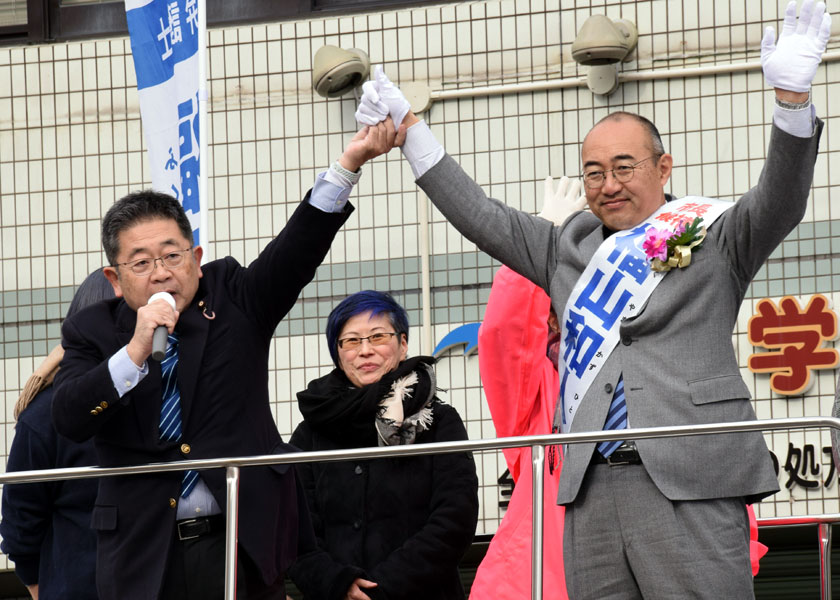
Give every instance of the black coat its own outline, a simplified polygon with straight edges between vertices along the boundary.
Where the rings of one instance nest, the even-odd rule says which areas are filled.
[[[148,361],[149,373],[132,391],[119,398],[108,371],[108,359],[132,338],[137,315],[121,298],[91,306],[66,321],[62,330],[65,353],[56,381],[53,417],[58,432],[78,441],[93,436],[102,467],[181,460],[187,458],[181,450],[189,445],[189,459],[270,454],[286,451],[274,422],[268,394],[268,353],[277,322],[292,308],[302,288],[311,280],[352,207],[340,213],[324,213],[303,200],[282,231],[246,269],[230,257],[202,265],[203,277],[192,303],[180,315],[175,329],[179,334],[178,380],[183,418],[183,438],[178,442],[159,439],[161,393],[160,362]],[[101,599],[147,600],[158,596],[173,534],[182,473],[172,472],[138,476],[102,478],[92,521],[98,533],[97,583]],[[293,469],[282,466],[243,468],[240,481],[239,544],[269,583],[275,582],[297,555],[298,513]],[[224,511],[226,504],[225,470],[204,470],[201,476]],[[204,316],[205,309],[215,314],[213,321]]]
[[[25,585],[38,584],[40,600],[96,600],[95,571],[96,538],[89,525],[98,483],[93,478],[62,481],[18,484],[6,484],[3,488],[0,530],[3,540],[0,548],[15,564],[15,572]],[[28,470],[96,466],[97,462],[93,441],[76,443],[57,435],[50,417],[54,387],[50,386],[38,393],[19,417],[7,464],[7,472]]]
[[[473,457],[465,452],[424,456],[297,465],[298,472],[306,494],[320,550],[301,556],[289,572],[292,579],[304,593],[307,600],[341,600],[354,579],[360,577],[377,582],[379,586],[365,592],[375,600],[460,600],[465,597],[458,570],[459,561],[473,539],[478,514],[477,479]],[[455,408],[436,402],[433,406],[434,421],[430,430],[419,434],[415,443],[430,443],[468,439],[465,428]],[[314,430],[305,420],[296,429],[289,443],[307,451],[332,450],[351,447]]]

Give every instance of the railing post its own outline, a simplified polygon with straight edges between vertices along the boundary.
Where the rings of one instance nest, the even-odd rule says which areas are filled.
[[[542,600],[543,570],[543,515],[544,479],[544,460],[545,452],[544,445],[531,445],[532,469],[532,537],[531,560],[532,577],[531,584],[531,600]]]
[[[238,508],[239,474],[240,468],[236,466],[228,466],[226,469],[227,497],[225,563],[225,600],[236,600],[236,580],[238,533]]]
[[[819,523],[818,528],[820,563],[820,576],[821,596],[822,600],[831,600],[831,532],[832,523]]]

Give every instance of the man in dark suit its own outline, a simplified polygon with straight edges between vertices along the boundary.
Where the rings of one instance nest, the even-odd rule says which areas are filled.
[[[102,238],[109,266],[104,269],[118,299],[86,309],[65,322],[62,332],[65,354],[56,382],[53,417],[58,432],[79,442],[93,435],[102,467],[218,457],[286,452],[273,420],[268,395],[267,359],[274,330],[323,260],[338,229],[352,212],[346,189],[358,180],[361,163],[386,151],[403,138],[389,122],[360,130],[328,172],[321,175],[281,232],[247,268],[229,257],[201,265],[202,248],[192,244],[190,225],[179,203],[169,196],[149,191],[130,194],[114,204],[103,219]],[[102,600],[170,598],[205,600],[223,597],[225,474],[220,469],[200,472],[175,472],[102,479],[91,522],[98,533],[97,586]],[[295,558],[299,542],[312,536],[305,505],[298,493],[293,470],[286,465],[244,469],[240,484],[238,597],[284,599],[283,573]],[[160,362],[151,359],[153,333],[160,325],[168,330],[167,358]],[[159,291],[171,294],[175,304],[149,299]]]
[[[563,376],[554,426],[569,432],[753,420],[755,416],[730,339],[748,284],[772,251],[801,220],[806,208],[822,128],[808,94],[830,34],[831,22],[824,5],[805,0],[797,23],[795,1],[788,5],[783,32],[776,45],[774,30],[768,27],[761,45],[765,79],[775,90],[774,120],[765,167],[755,187],[733,204],[700,197],[674,199],[664,193],[673,164],[653,123],[626,111],[610,114],[593,126],[582,143],[583,178],[590,212],[578,212],[558,226],[489,198],[438,144],[426,125],[406,110],[406,100],[380,70],[366,89],[358,115],[404,116],[409,129],[403,150],[422,189],[453,225],[480,248],[546,290],[564,329],[559,368]],[[569,597],[574,599],[697,598],[753,598],[748,546],[749,530],[745,503],[759,500],[779,490],[768,451],[760,432],[568,446],[559,483],[558,503],[565,505],[564,556]],[[707,231],[690,262],[676,256],[670,271],[652,272],[659,264],[644,253],[658,248],[659,232],[670,225],[665,237],[681,236],[678,225],[685,214],[703,214]],[[679,243],[689,247],[700,231]]]

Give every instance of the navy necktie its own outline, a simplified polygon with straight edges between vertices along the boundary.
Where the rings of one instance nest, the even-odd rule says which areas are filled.
[[[615,430],[626,429],[628,421],[624,389],[623,375],[622,373],[616,386],[615,392],[610,405],[604,427],[604,430]],[[624,441],[600,442],[595,448],[605,457],[609,457]]]
[[[182,436],[182,422],[180,400],[180,395],[177,383],[178,341],[176,334],[169,334],[168,339],[168,344],[165,357],[161,362],[162,380],[162,402],[159,429],[161,439],[168,441],[179,441]],[[197,482],[198,476],[198,471],[186,471],[182,480],[181,497],[185,498],[191,493]]]

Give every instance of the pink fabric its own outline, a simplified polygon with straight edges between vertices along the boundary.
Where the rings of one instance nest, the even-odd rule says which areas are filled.
[[[759,561],[768,551],[768,547],[758,541],[758,526],[752,505],[747,505],[747,510],[749,518],[750,528],[750,558],[753,576],[757,575],[759,571]]]
[[[496,274],[479,334],[479,363],[482,382],[498,438],[550,433],[559,381],[557,372],[546,355],[550,301],[545,292],[504,265]],[[527,600],[531,593],[531,468],[529,447],[503,450],[509,470],[516,484],[504,517],[477,572],[470,594],[470,600]],[[567,600],[562,552],[564,508],[556,504],[555,497],[560,471],[559,463],[550,474],[546,460],[544,498],[543,599],[548,600]],[[758,529],[752,506],[747,506],[750,523],[750,557],[753,575],[758,573],[760,559],[768,549],[758,541]]]
[[[502,267],[496,274],[479,335],[479,362],[482,381],[498,438],[550,433],[559,382],[557,372],[546,355],[548,332],[547,322],[550,305],[547,295],[535,285],[506,267]],[[506,462],[516,484],[505,515],[477,572],[470,594],[470,600],[528,600],[531,596],[531,468],[529,447],[504,450]],[[544,506],[543,599],[548,600],[567,600],[562,553],[564,508],[556,504],[556,493],[560,470],[559,462],[551,475],[546,460]]]

